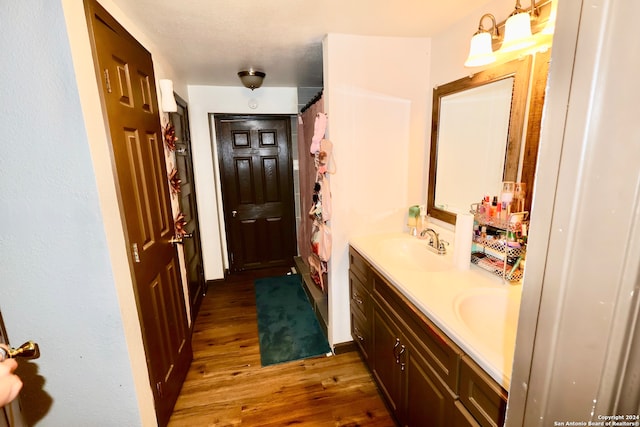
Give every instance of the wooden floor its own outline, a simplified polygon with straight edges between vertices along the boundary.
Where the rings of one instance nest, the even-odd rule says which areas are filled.
[[[255,274],[238,278],[228,283],[211,286],[204,300],[194,327],[193,341],[194,359],[168,426],[266,426],[371,426],[390,427],[395,425],[388,412],[369,373],[356,351],[329,357],[320,357],[265,367],[261,367],[259,349],[255,300],[253,285]]]

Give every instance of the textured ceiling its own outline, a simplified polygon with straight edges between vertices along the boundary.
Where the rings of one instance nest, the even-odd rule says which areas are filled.
[[[489,0],[341,0],[304,1],[300,0],[186,0],[111,0],[138,25],[189,84],[239,86],[237,71],[251,67],[265,71],[267,75],[263,86],[316,87],[322,86],[322,40],[325,34],[330,33],[377,36],[431,37],[463,16],[489,2]]]

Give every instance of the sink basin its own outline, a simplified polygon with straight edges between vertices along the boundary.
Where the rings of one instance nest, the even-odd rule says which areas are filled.
[[[442,271],[451,269],[450,262],[443,256],[430,251],[427,247],[426,241],[410,237],[404,237],[400,238],[391,238],[378,241],[378,251],[384,260],[402,269],[426,271]]]
[[[489,348],[499,354],[513,353],[515,342],[520,302],[520,293],[510,293],[507,289],[491,288],[482,288],[467,291],[458,296],[454,302],[454,309],[457,317],[465,326]]]

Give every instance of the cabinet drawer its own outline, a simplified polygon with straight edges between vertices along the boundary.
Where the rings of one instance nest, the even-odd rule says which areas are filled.
[[[370,291],[371,289],[369,277],[370,277],[371,268],[365,259],[354,249],[351,246],[349,249],[349,266],[350,272],[354,273],[359,279],[362,284],[366,286],[367,290]]]
[[[362,318],[360,314],[352,309],[351,312],[351,334],[355,343],[357,344],[365,360],[368,360],[371,347],[371,328],[370,321]]]
[[[454,411],[453,418],[452,427],[482,427],[478,423],[462,404],[460,401],[456,401],[454,405]]]
[[[384,279],[374,272],[373,277],[373,297],[378,304],[386,306],[405,322],[407,332],[415,347],[438,375],[457,396],[458,390],[459,367],[462,350],[454,343],[405,297]]]
[[[350,271],[349,275],[350,289],[350,303],[352,310],[357,310],[365,320],[370,319],[371,313],[371,303],[369,291],[366,288],[357,275]]]
[[[507,392],[467,356],[465,355],[462,359],[460,371],[460,400],[482,427],[495,427],[504,425],[507,399]]]

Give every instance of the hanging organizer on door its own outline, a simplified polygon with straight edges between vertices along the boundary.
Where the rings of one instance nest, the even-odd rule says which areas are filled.
[[[333,152],[333,146],[332,142],[324,138],[327,121],[327,116],[323,113],[318,113],[315,118],[314,129],[310,152],[314,157],[314,164],[316,171],[316,177],[314,186],[313,203],[309,215],[313,221],[311,236],[311,244],[312,252],[308,259],[312,280],[326,293],[324,276],[327,271],[327,264],[331,255],[332,240],[330,227],[328,222],[331,218],[332,205],[329,179],[328,174],[334,173],[336,169],[332,166]]]

